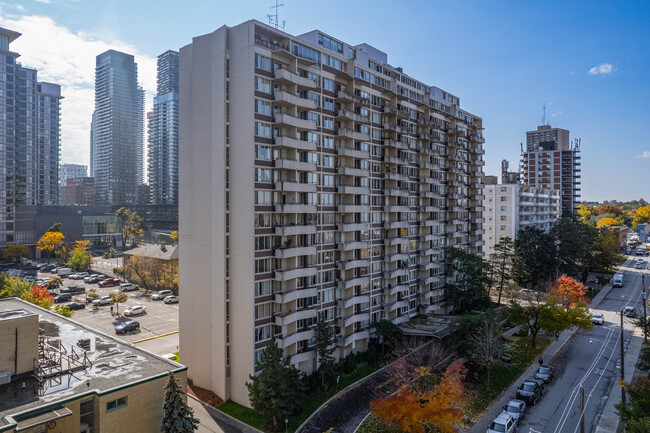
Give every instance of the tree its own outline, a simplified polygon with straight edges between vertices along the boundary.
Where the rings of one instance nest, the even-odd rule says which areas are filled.
[[[126,208],[122,207],[115,212],[120,222],[123,247],[126,248],[126,244],[128,240],[132,244],[134,239],[142,234],[142,227],[143,219],[137,213]]]
[[[56,232],[48,231],[42,235],[38,242],[36,248],[40,251],[45,251],[48,255],[48,264],[51,257],[51,255],[54,251],[63,246],[64,240],[64,236],[61,232]]]
[[[633,222],[633,223],[636,227],[639,224],[647,223],[650,222],[650,205],[647,205],[640,207],[634,211]]]
[[[58,222],[52,225],[48,230],[48,232],[61,232],[62,228],[62,223],[60,222]]]
[[[604,217],[606,218],[599,219],[597,222],[596,226],[597,228],[601,228],[610,226],[614,225],[618,225],[618,221],[616,219],[609,217]]]
[[[194,415],[194,411],[186,402],[183,397],[184,392],[180,388],[175,377],[173,372],[169,370],[168,377],[168,381],[164,387],[165,391],[165,395],[163,405],[163,417],[162,421],[161,432],[168,433],[189,433],[198,429],[199,420]]]
[[[581,222],[585,224],[589,224],[592,213],[589,207],[585,205],[578,205],[577,208],[577,214],[578,218]]]
[[[20,298],[26,301],[41,307],[49,310],[54,302],[53,296],[48,293],[46,287],[36,286],[32,286],[30,290],[26,290],[21,294]]]
[[[636,367],[640,370],[645,372],[650,371],[650,346],[642,346]],[[643,317],[639,321],[643,325],[648,323]],[[636,325],[639,326],[639,324]]]
[[[155,268],[156,264],[154,260],[148,257],[141,256],[137,254],[133,254],[126,262],[123,270],[125,275],[129,275],[129,279],[136,281],[140,285],[145,288],[145,294],[155,285],[158,280]]]
[[[13,244],[8,246],[2,250],[2,258],[6,260],[17,260],[21,258],[29,256],[29,248],[22,244]]]
[[[171,240],[176,243],[177,241],[178,243],[178,231],[172,231],[170,235],[170,240]]]
[[[58,304],[54,306],[54,312],[64,317],[71,318],[75,312],[75,311],[70,308],[69,306]]]
[[[48,280],[47,287],[50,288],[57,287],[61,287],[63,284],[63,280],[60,276],[54,275]]]
[[[585,285],[566,275],[563,275],[547,288],[547,291],[552,298],[566,308],[572,307],[576,305],[580,302],[584,302],[586,304],[590,302],[586,294],[588,289]]]
[[[557,272],[557,251],[555,241],[552,235],[532,226],[527,226],[520,230],[517,238],[515,242],[515,258],[513,270],[515,281],[521,286],[531,289],[539,290],[545,286],[548,282],[552,281]]]
[[[452,273],[453,277],[447,281],[447,294],[449,300],[453,305],[455,314],[464,314],[473,310],[480,310],[490,307],[490,302],[488,290],[490,282],[490,265],[481,257],[477,255],[469,253],[461,249],[454,247],[447,249],[447,257],[451,265]]]
[[[612,229],[605,228],[601,229],[595,242],[593,254],[592,270],[598,270],[602,273],[604,273],[606,269],[611,267],[620,261],[620,247],[616,236]]]
[[[89,250],[89,241],[75,241],[75,245],[70,254],[70,257],[66,264],[69,267],[78,272],[87,271],[90,267],[92,256]]]
[[[172,290],[173,293],[177,294],[179,282],[178,277],[178,268],[171,263],[162,263],[159,261],[153,259],[149,262],[153,268],[152,272],[156,286],[157,285],[162,290]]]
[[[454,345],[459,355],[471,360],[471,355],[473,347],[471,342],[473,337],[479,333],[486,313],[470,313],[454,317],[452,321],[453,337],[448,340]]]
[[[493,281],[497,284],[498,296],[497,306],[500,306],[502,293],[506,283],[512,279],[512,268],[515,255],[514,246],[514,241],[509,237],[503,237],[494,247],[494,251],[490,256],[489,260],[493,273]]]
[[[324,315],[319,314],[315,329],[315,349],[317,357],[318,367],[318,373],[321,378],[321,385],[325,390],[332,383],[336,373],[335,359],[332,355],[335,349],[333,338],[333,330],[326,322]]]
[[[554,224],[550,233],[554,240],[557,254],[557,272],[576,276],[582,272],[585,282],[588,275],[588,270],[591,265],[593,256],[594,245],[598,232],[593,226],[584,224],[569,217],[563,217]]]
[[[384,350],[385,346],[393,344],[401,339],[403,335],[402,331],[399,326],[386,319],[382,319],[375,323],[374,324],[375,332],[381,346],[381,354],[383,359],[384,354]]]
[[[128,298],[127,294],[121,291],[114,291],[109,293],[109,295],[113,303],[115,304],[116,308],[116,314],[119,315],[119,304],[125,302],[129,299]]]
[[[305,387],[304,383],[301,379],[302,373],[297,369],[291,367],[289,357],[283,357],[282,349],[278,348],[276,341],[271,341],[262,352],[260,360],[256,366],[261,370],[257,376],[249,375],[250,381],[246,383],[249,393],[249,397],[251,404],[255,410],[272,420],[273,426],[276,432],[279,426],[278,420],[283,420],[299,411],[299,403],[303,396]]]
[[[397,427],[404,432],[424,433],[426,432],[453,433],[458,431],[457,426],[462,423],[464,413],[463,409],[468,397],[464,387],[463,380],[466,374],[466,370],[460,362],[454,362],[446,369],[438,383],[429,389],[421,390],[414,389],[412,382],[402,383],[395,394],[388,397],[375,400],[370,403],[370,410],[384,421]],[[427,368],[415,369],[418,376],[427,376],[431,375]]]
[[[628,399],[627,404],[619,403],[615,405],[617,412],[621,418],[621,420],[627,424],[650,424],[650,416],[647,414],[650,413],[650,379],[646,376],[640,376],[637,380],[626,388]],[[636,430],[646,432],[649,430]]]
[[[502,337],[502,328],[493,317],[484,317],[482,325],[479,334],[471,337],[472,355],[472,359],[480,366],[487,370],[487,379],[486,386],[489,391],[490,388],[490,375],[492,367],[501,363],[503,358],[508,352],[509,346]]]
[[[16,297],[20,298],[26,292],[30,291],[33,285],[33,283],[23,280],[16,276],[6,276],[0,292],[0,298]]]

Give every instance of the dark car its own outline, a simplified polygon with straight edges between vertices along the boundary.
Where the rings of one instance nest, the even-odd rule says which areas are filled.
[[[546,383],[550,382],[553,376],[554,370],[554,368],[547,365],[541,365],[538,369],[536,373],[535,378],[541,380]]]
[[[57,266],[53,265],[45,265],[39,268],[40,273],[41,272],[49,272]]]
[[[636,310],[634,307],[628,306],[624,308],[624,315],[627,317],[632,318],[636,318],[637,314]]]
[[[104,276],[100,275],[92,275],[90,276],[85,278],[84,281],[85,283],[94,284],[101,282],[103,279],[104,281]]]
[[[72,302],[66,305],[73,310],[77,310],[84,309],[86,306],[86,304],[81,302]]]
[[[68,293],[63,293],[65,294],[61,294],[54,297],[54,302],[57,303],[64,302],[72,300],[72,295]]]
[[[117,334],[125,334],[123,333],[139,330],[140,326],[138,321],[133,320],[129,320],[124,322],[123,322],[115,326],[115,330]]]
[[[85,293],[86,289],[86,287],[73,285],[66,288],[65,287],[60,290],[63,293]]]
[[[526,379],[517,389],[516,398],[524,401],[528,404],[533,405],[540,399],[544,392],[543,387],[544,387],[543,382],[535,379]]]
[[[116,286],[120,284],[120,281],[117,279],[113,278],[109,278],[99,282],[99,287],[109,287]]]

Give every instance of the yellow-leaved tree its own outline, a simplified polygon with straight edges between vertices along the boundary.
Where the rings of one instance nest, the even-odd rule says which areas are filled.
[[[48,231],[42,235],[38,242],[36,248],[40,251],[45,251],[48,256],[48,264],[52,254],[55,250],[63,245],[65,237],[62,233],[58,232]]]
[[[638,224],[636,225],[650,222],[650,205],[646,205],[646,206],[639,207],[635,212],[634,214],[633,223]]]
[[[580,221],[586,224],[588,224],[592,215],[592,213],[589,207],[585,205],[578,205],[577,208],[577,213]]]
[[[601,228],[610,226],[614,225],[618,225],[618,221],[613,218],[607,217],[601,219],[597,221],[597,225],[596,226],[597,228]]]
[[[70,257],[66,264],[69,267],[78,272],[87,271],[90,267],[92,256],[89,250],[89,245],[90,241],[86,240],[80,241],[75,241],[75,245],[73,249],[70,254]]]

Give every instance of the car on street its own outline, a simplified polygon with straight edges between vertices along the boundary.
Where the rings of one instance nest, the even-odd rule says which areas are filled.
[[[88,273],[86,272],[82,272],[78,273],[74,273],[67,278],[77,280],[81,280],[88,276]]]
[[[54,302],[57,303],[65,302],[73,300],[72,299],[72,295],[68,293],[63,293],[65,294],[61,294],[54,297]]]
[[[636,318],[637,314],[637,313],[635,308],[630,306],[626,306],[623,312],[626,317],[632,318]]]
[[[93,301],[93,305],[108,305],[112,303],[112,300],[110,296],[101,296],[99,297]]]
[[[124,316],[132,316],[146,313],[146,307],[144,306],[136,305],[138,306],[133,306],[126,308],[124,312]]]
[[[526,379],[517,389],[516,398],[524,401],[528,404],[533,405],[540,399],[543,394],[543,389],[544,385],[543,382],[535,379]]]
[[[515,420],[508,414],[501,413],[493,420],[489,426],[486,433],[515,433],[516,424]]]
[[[86,305],[85,303],[81,302],[72,302],[66,305],[73,310],[77,310],[84,309]]]
[[[119,290],[123,292],[134,291],[138,290],[138,287],[135,285],[131,283],[121,283],[120,286]]]
[[[120,282],[118,279],[112,278],[108,278],[99,282],[99,287],[109,287],[116,286],[120,284]]]
[[[592,316],[592,323],[596,324],[603,325],[604,321],[604,315],[601,313],[594,313]]]
[[[173,292],[170,290],[161,290],[152,295],[151,298],[153,300],[163,300],[164,298],[168,296],[173,295]]]
[[[625,253],[626,255],[630,255],[631,254],[631,250],[630,248],[626,248]]]
[[[526,408],[526,404],[523,400],[513,399],[508,402],[503,408],[502,414],[506,414],[509,415],[517,422],[522,419],[525,414]]]
[[[133,320],[128,320],[126,321],[121,323],[115,326],[115,332],[118,334],[125,334],[123,333],[139,330],[140,326],[140,325],[137,321]]]
[[[548,383],[552,379],[554,371],[554,368],[547,365],[540,365],[536,373],[535,378],[541,380],[545,383]]]
[[[179,300],[178,296],[172,295],[168,296],[166,296],[163,300],[164,303],[167,304],[178,303],[179,301]]]
[[[624,278],[623,274],[619,273],[617,274],[615,274],[613,278],[613,286],[614,288],[619,287],[623,287],[623,278]]]
[[[66,287],[61,288],[60,292],[65,293],[85,293],[86,289],[84,286],[73,285],[66,288]]]
[[[635,269],[641,269],[643,268],[645,263],[642,261],[637,261],[635,264]]]
[[[90,284],[94,284],[98,283],[104,279],[104,276],[96,274],[94,274],[84,278],[84,282]]]

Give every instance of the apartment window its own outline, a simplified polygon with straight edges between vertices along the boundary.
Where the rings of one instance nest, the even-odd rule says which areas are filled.
[[[334,225],[335,223],[335,213],[331,213],[327,212],[329,213],[319,213],[318,215],[320,222],[321,225]]]
[[[271,332],[270,325],[264,325],[266,326],[262,326],[255,329],[255,342],[259,342],[264,341],[270,339],[271,335]]]
[[[259,122],[255,122],[255,135],[261,137],[267,138],[271,138],[271,126],[268,124]]]
[[[255,112],[262,115],[269,116],[271,115],[271,106],[270,102],[258,99],[256,99],[255,106]]]
[[[267,160],[267,161],[271,160],[271,152],[270,147],[267,146],[257,145],[255,147],[255,155],[256,159],[263,160]]]
[[[320,135],[316,133],[312,132],[308,132],[307,135],[307,141],[312,142],[318,144],[320,141]]]
[[[334,141],[333,137],[325,136],[323,136],[322,145],[322,147],[332,149],[334,148]]]
[[[263,213],[259,213],[255,215],[254,224],[255,224],[255,228],[267,228],[271,227],[271,215],[269,214]]]
[[[271,170],[269,169],[256,168],[255,171],[255,181],[257,182],[270,183],[271,181]]]
[[[334,243],[335,237],[334,232],[323,232],[322,235],[322,244],[330,244]]]
[[[273,314],[272,305],[271,301],[268,303],[259,304],[255,305],[255,319],[263,319],[269,317]]]
[[[255,67],[261,69],[271,72],[271,60],[268,58],[259,54],[255,54]]]
[[[94,431],[94,402],[92,399],[80,403],[80,423],[82,431],[90,432]]]
[[[257,365],[257,364],[261,362],[262,356],[262,354],[264,350],[264,348],[256,350],[255,350],[254,354],[255,362],[256,367]]]
[[[322,253],[322,264],[333,263],[335,259],[335,256],[334,251],[326,251]]]
[[[333,187],[334,185],[334,176],[332,175],[323,175],[323,182],[322,186],[327,187]]]
[[[324,47],[331,50],[342,54],[343,52],[343,44],[328,37],[324,35],[319,33],[318,36],[318,43]]]
[[[308,174],[307,172],[307,183],[310,184],[318,185],[319,181],[319,176],[321,176],[317,173],[313,173],[309,172]]]
[[[332,156],[327,156],[323,155],[321,161],[323,167],[330,168],[334,168],[334,157]]]
[[[322,98],[323,104],[322,108],[325,109],[334,111],[334,100],[330,98],[324,97]]]
[[[271,291],[271,281],[264,281],[260,282],[256,282],[255,285],[255,296],[263,296],[270,295]]]
[[[125,396],[115,400],[107,402],[106,405],[106,412],[110,412],[127,406],[128,405],[127,400],[127,396]]]
[[[334,129],[334,119],[329,117],[323,116],[323,128],[332,129]]]
[[[261,92],[270,94],[271,92],[271,80],[260,77],[255,77],[255,90]]]
[[[255,262],[255,272],[256,274],[260,274],[267,273],[271,271],[271,263],[270,259],[256,259]]]
[[[333,93],[334,89],[334,81],[323,77],[322,82],[322,86],[324,90],[332,91]]]
[[[267,250],[271,249],[271,243],[270,236],[260,236],[255,238],[255,251],[260,251]]]
[[[334,206],[334,194],[328,193],[322,193],[321,196],[321,205],[324,206]]]
[[[271,192],[269,191],[255,191],[255,204],[258,205],[271,205]]]

